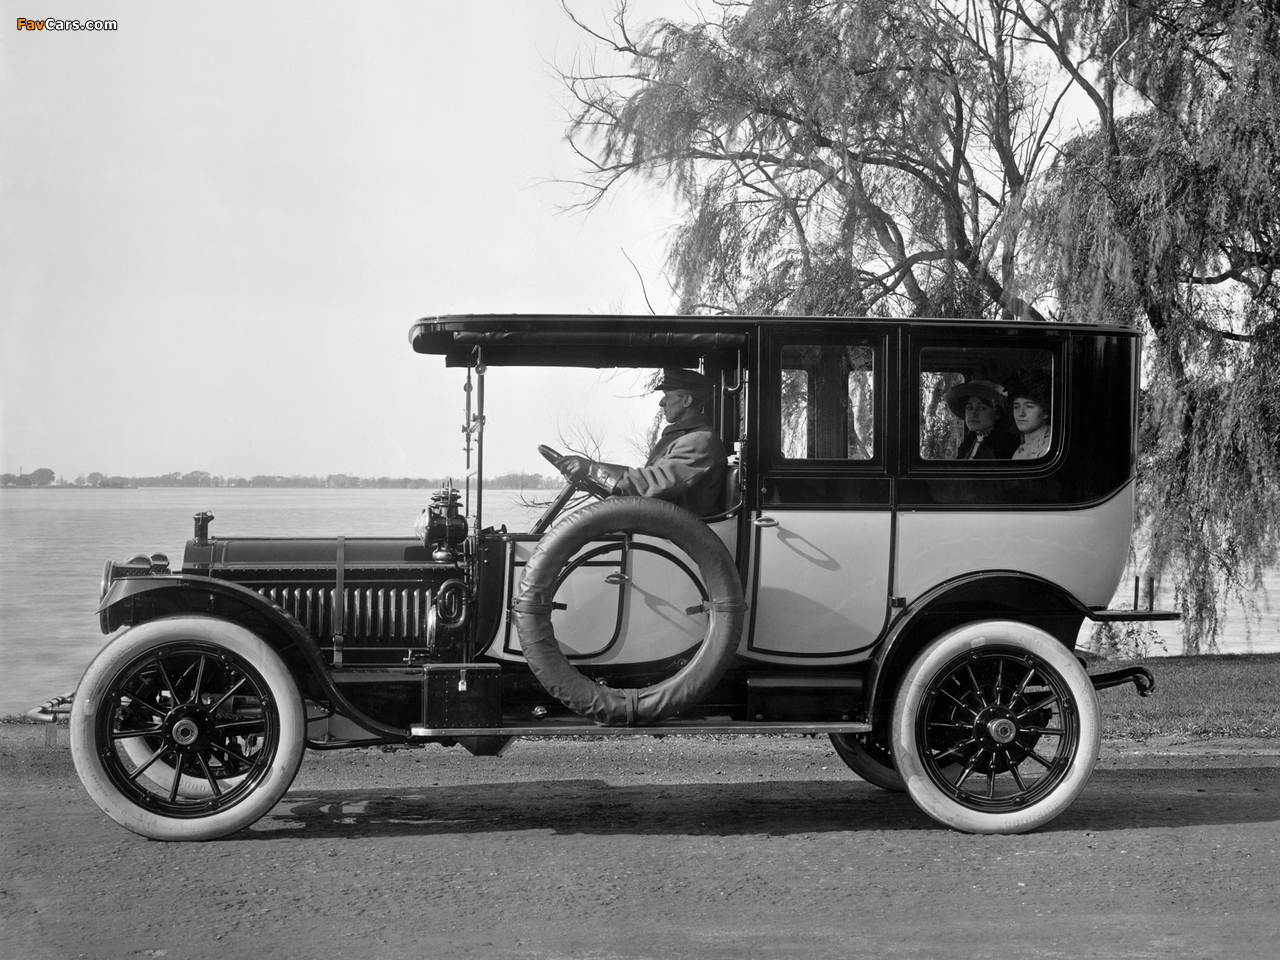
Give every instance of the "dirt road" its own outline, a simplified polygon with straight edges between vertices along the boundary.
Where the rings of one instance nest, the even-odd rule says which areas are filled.
[[[1035,834],[979,838],[939,829],[907,800],[859,781],[821,740],[740,738],[515,743],[504,758],[480,759],[442,748],[309,754],[287,799],[250,831],[207,844],[161,844],[131,835],[101,816],[78,785],[61,729],[57,749],[44,747],[44,728],[0,724],[0,859],[0,953],[13,958],[297,958],[713,958],[966,958],[1043,957],[1274,958],[1280,951],[1280,748],[1275,742],[1109,744],[1087,791],[1066,814]]]

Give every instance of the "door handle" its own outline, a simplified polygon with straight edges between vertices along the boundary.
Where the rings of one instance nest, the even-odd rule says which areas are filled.
[[[779,521],[775,518],[767,516],[761,516],[754,519],[752,522],[756,527],[774,527],[779,525]]]

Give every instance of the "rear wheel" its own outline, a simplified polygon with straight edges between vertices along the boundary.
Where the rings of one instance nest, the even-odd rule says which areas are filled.
[[[1091,681],[1071,652],[1045,631],[1012,621],[984,621],[957,628],[930,644],[910,667],[899,690],[892,721],[892,756],[913,800],[933,818],[958,830],[977,833],[1018,833],[1039,827],[1063,812],[1084,788],[1096,763],[1100,746],[1099,710]]]
[[[90,665],[75,695],[71,720],[71,754],[83,783],[95,803],[116,822],[141,835],[160,840],[205,840],[233,833],[255,822],[280,800],[296,775],[305,745],[305,713],[297,685],[279,656],[259,638],[241,626],[207,617],[175,617],[153,621],[129,630],[108,645]]]
[[[859,777],[874,785],[890,791],[901,792],[906,791],[906,786],[894,766],[889,750],[866,735],[831,733],[830,739],[838,755]]]

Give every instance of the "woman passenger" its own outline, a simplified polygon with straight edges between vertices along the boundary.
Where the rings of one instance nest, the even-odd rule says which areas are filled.
[[[1014,423],[1021,436],[1021,444],[1012,455],[1012,459],[1035,459],[1047,456],[1051,445],[1051,388],[1048,376],[1041,372],[1034,372],[1025,375],[1010,386],[1008,393],[1013,398],[1012,409]]]
[[[944,401],[951,412],[965,422],[966,434],[956,454],[956,459],[1008,459],[1018,444],[1017,437],[1009,433],[1007,427],[1007,398],[1005,389],[994,382],[983,380],[973,380],[952,387],[945,396]]]

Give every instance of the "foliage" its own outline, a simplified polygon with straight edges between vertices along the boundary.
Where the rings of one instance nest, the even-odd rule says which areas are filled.
[[[719,0],[702,21],[631,24],[625,0],[605,28],[578,20],[606,61],[584,56],[561,74],[577,105],[568,137],[587,165],[585,207],[592,207],[622,178],[638,177],[676,188],[684,202],[668,261],[681,312],[983,316],[1055,321],[1105,321],[1135,326],[1148,334],[1140,472],[1140,517],[1152,534],[1148,573],[1175,577],[1188,652],[1214,642],[1222,601],[1254,589],[1263,566],[1276,560],[1280,512],[1280,329],[1275,271],[1280,253],[1280,16],[1273,0],[866,0]]]
[[[921,371],[921,456],[929,460],[946,459],[955,456],[964,438],[964,424],[951,414],[944,400],[949,389],[964,381],[961,375],[948,372],[935,372]]]
[[[757,313],[971,315],[997,310],[1007,316],[1041,317],[1022,290],[1016,271],[1020,208],[1029,179],[1047,155],[1046,135],[1057,108],[1039,109],[1032,99],[1032,69],[1014,45],[1008,4],[954,11],[926,0],[757,0],[721,3],[722,18],[685,26],[660,20],[633,38],[621,4],[612,35],[595,34],[632,61],[625,77],[587,61],[564,75],[580,106],[569,137],[591,164],[589,205],[627,174],[664,178],[683,191],[687,214],[676,230],[671,265],[683,309]]]
[[[13,474],[9,473],[0,474],[0,485],[28,487],[33,486],[46,486],[52,483],[56,477],[54,471],[48,468],[38,468],[28,473]]]
[[[1156,647],[1162,653],[1167,653],[1164,642],[1149,622],[1137,621],[1103,621],[1092,624],[1088,646],[1090,652],[1110,660],[1141,660],[1156,654]]]
[[[1280,33],[1275,4],[1246,2],[1111,6],[1093,2],[1077,20],[1056,25],[1063,50],[1095,49],[1116,64],[1108,82],[1128,84],[1129,114],[1114,109],[1115,92],[1080,81],[1096,105],[1095,127],[1064,145],[1034,202],[1041,263],[1054,264],[1056,296],[1069,313],[1140,326],[1150,334],[1141,467],[1143,522],[1153,532],[1149,573],[1168,568],[1176,577],[1188,653],[1217,636],[1221,602],[1232,594],[1247,604],[1265,566],[1276,561],[1280,506],[1275,479],[1280,467],[1280,390],[1275,275],[1280,249]]]

